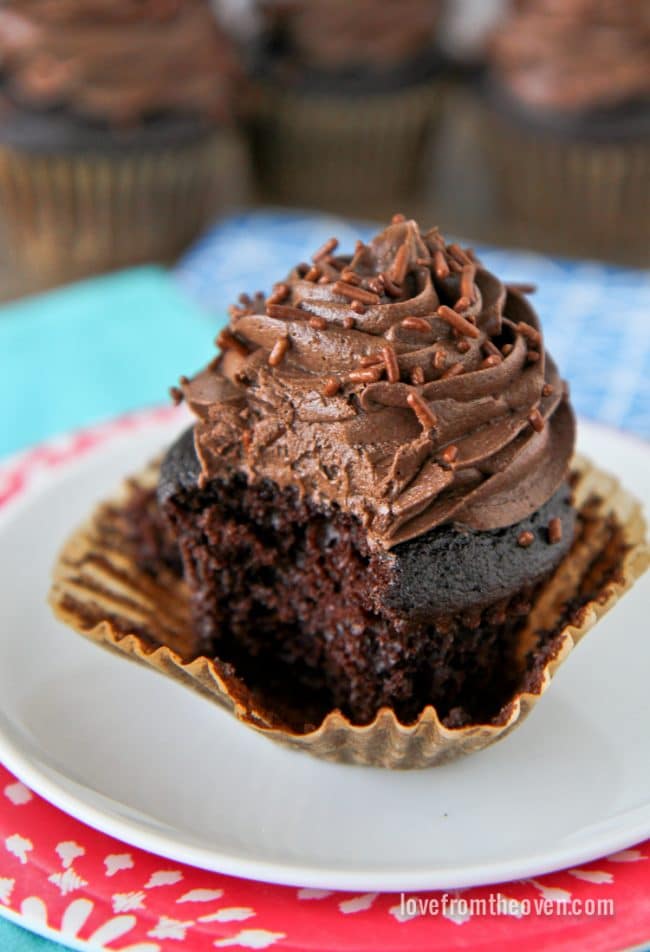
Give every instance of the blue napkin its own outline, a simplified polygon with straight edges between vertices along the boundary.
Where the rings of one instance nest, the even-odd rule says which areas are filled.
[[[168,398],[167,388],[176,382],[180,373],[191,374],[209,359],[220,320],[207,316],[168,273],[158,267],[143,267],[99,277],[0,307],[0,457],[63,431],[92,423],[146,405],[164,403]]]

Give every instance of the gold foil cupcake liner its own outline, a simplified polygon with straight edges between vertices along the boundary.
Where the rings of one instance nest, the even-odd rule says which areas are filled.
[[[146,490],[156,485],[157,471],[155,464],[126,486],[117,500],[99,506],[92,516],[67,542],[56,564],[50,601],[58,618],[94,642],[162,672],[230,710],[243,723],[279,743],[332,761],[396,768],[426,768],[481,749],[502,738],[521,723],[547,689],[554,672],[578,642],[648,567],[650,556],[641,506],[615,479],[579,456],[574,461],[574,495],[579,527],[571,550],[538,596],[520,636],[521,687],[491,722],[451,728],[442,723],[434,708],[428,705],[414,724],[401,724],[391,709],[383,708],[370,725],[356,726],[337,710],[330,712],[319,725],[300,732],[283,723],[282,717],[239,679],[230,665],[199,655],[190,624],[189,592],[181,579],[163,567],[155,578],[138,568],[129,554],[119,509],[135,485]],[[526,670],[526,663],[540,653],[540,631],[547,634],[541,663]]]
[[[616,257],[623,246],[629,254],[640,256],[639,263],[646,261],[650,238],[650,140],[597,142],[540,135],[534,128],[516,124],[487,110],[482,116],[483,153],[488,157],[495,193],[501,207],[496,210],[529,246],[531,234],[555,253]]]
[[[230,188],[238,145],[227,131],[221,131],[189,143],[161,148],[110,152],[44,153],[0,147],[0,201],[10,266],[29,274],[40,288],[95,273],[149,261],[172,261],[215,216]]]
[[[427,148],[442,112],[444,84],[435,79],[429,83],[401,89],[393,93],[352,96],[336,95],[312,95],[270,86],[259,87],[255,115],[250,124],[254,165],[263,194],[272,201],[315,207],[324,207],[346,213],[367,214],[370,206],[376,216],[384,205],[394,211],[395,202],[416,194],[427,158]]]

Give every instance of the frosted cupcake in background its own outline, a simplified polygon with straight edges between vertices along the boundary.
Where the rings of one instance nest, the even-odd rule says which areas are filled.
[[[138,262],[171,259],[197,234],[217,210],[225,159],[228,123],[233,112],[233,92],[239,77],[237,57],[205,0],[10,0],[0,5],[0,203],[11,257],[15,266],[32,271],[38,286]]]
[[[491,39],[486,148],[492,162],[496,185],[509,214],[534,234],[536,228],[553,235],[560,250],[578,254],[608,254],[623,244],[636,250],[639,263],[650,260],[650,8],[647,0],[518,0]]]
[[[257,111],[251,128],[256,170],[262,194],[274,201],[353,212],[365,212],[373,205],[377,214],[416,192],[428,141],[441,109],[440,56],[434,43],[441,9],[438,0],[319,0],[279,2],[264,0],[260,5],[263,26],[257,68]]]

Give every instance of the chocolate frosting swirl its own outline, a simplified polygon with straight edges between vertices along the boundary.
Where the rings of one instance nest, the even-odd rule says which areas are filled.
[[[234,54],[205,0],[10,0],[0,5],[0,68],[9,94],[15,101],[38,108],[65,107],[76,115],[121,126],[162,113],[189,115],[211,121],[222,120],[229,112],[232,89],[238,71]]]
[[[314,265],[299,264],[267,299],[243,295],[218,343],[224,352],[192,380],[181,378],[181,391],[196,416],[195,443],[204,482],[232,470],[242,471],[252,480],[266,478],[354,514],[366,527],[370,537],[385,548],[413,538],[441,524],[453,522],[481,530],[513,525],[539,508],[565,480],[574,442],[574,421],[564,385],[545,351],[537,317],[520,289],[508,287],[475,260],[472,251],[446,244],[436,229],[423,235],[415,222],[398,217],[366,246],[359,241],[353,256],[337,256],[334,238],[313,257]]]
[[[520,0],[493,36],[491,44],[491,60],[495,76],[516,98],[527,105],[569,112],[584,112],[650,100],[650,4],[645,0]]]

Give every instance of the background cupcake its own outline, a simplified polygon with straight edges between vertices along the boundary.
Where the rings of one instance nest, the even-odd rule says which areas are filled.
[[[268,0],[260,5],[264,26],[257,72],[257,113],[251,129],[259,183],[266,198],[354,213],[374,206],[376,215],[415,192],[426,146],[439,111],[440,89],[440,58],[433,44],[441,8],[438,0],[354,0],[319,0],[279,2]]]
[[[41,286],[89,273],[146,260],[171,258],[195,236],[217,208],[220,179],[228,152],[224,129],[231,111],[233,86],[238,76],[236,57],[205,0],[163,0],[9,0],[0,7],[0,195],[9,249],[15,265],[36,272]]]
[[[650,236],[650,6],[644,0],[518,0],[492,39],[488,88],[487,147],[495,175],[495,184],[509,212],[534,237],[537,230],[550,236],[556,251],[607,255],[623,243],[647,251]]]

